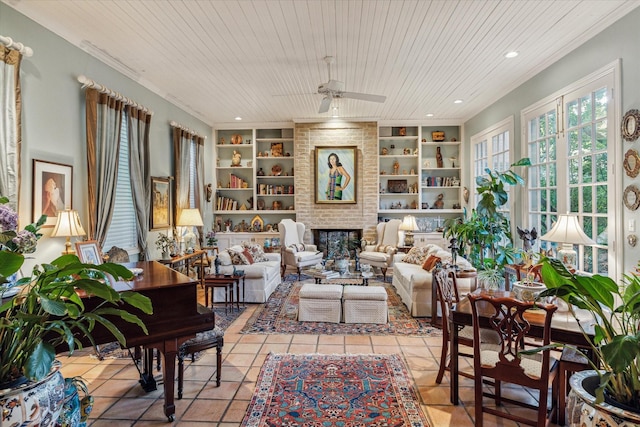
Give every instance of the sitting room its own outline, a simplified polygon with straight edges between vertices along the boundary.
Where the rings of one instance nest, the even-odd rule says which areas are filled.
[[[603,370],[615,366],[594,346],[596,322],[611,313],[640,272],[636,247],[639,210],[640,63],[637,59],[639,1],[517,1],[271,0],[102,2],[0,0],[0,45],[2,49],[0,143],[0,300],[2,305],[0,399],[5,422],[20,425],[117,426],[402,425],[411,426],[590,425],[604,405],[579,397],[577,379],[599,362]],[[596,295],[609,310],[593,314],[577,301],[580,287],[604,289]],[[513,336],[493,330],[490,309],[524,332]],[[617,407],[597,420],[611,425],[622,416]],[[639,410],[631,411],[626,425],[640,424]],[[51,401],[49,405],[34,405],[29,393]],[[506,344],[511,365],[501,371]],[[488,369],[482,356],[501,360]]]

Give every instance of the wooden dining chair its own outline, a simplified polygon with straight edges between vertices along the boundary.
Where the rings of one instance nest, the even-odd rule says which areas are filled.
[[[460,297],[457,285],[457,275],[454,269],[449,266],[434,269],[432,276],[433,286],[436,286],[437,302],[440,308],[442,315],[442,334],[443,338],[439,370],[436,379],[437,384],[441,383],[445,371],[450,371],[450,357],[449,353],[450,339],[450,333],[452,326],[450,319],[450,312],[456,304],[460,303]],[[473,329],[470,327],[464,327],[458,331],[458,344],[469,347],[469,349],[473,349]],[[498,336],[492,331],[486,330],[481,332],[481,342],[498,343]],[[470,373],[459,371],[459,375],[473,379],[474,375]],[[469,357],[473,357],[472,350],[467,353],[463,352],[459,352],[459,356]]]
[[[436,286],[437,302],[441,310],[442,328],[442,337],[443,337],[439,371],[436,378],[437,385],[441,383],[445,371],[450,371],[449,355],[450,335],[450,328],[452,327],[449,314],[454,305],[460,301],[457,285],[455,270],[446,268],[437,268],[433,271],[432,278],[432,286]],[[458,344],[473,348],[473,328],[465,327],[459,331]],[[460,375],[473,379],[473,375],[465,372],[460,371]],[[459,352],[461,356],[473,357],[472,352],[467,353]]]
[[[471,303],[473,324],[474,342],[479,343],[481,328],[490,328],[498,334],[500,341],[497,345],[486,344],[474,345],[475,399],[475,426],[481,427],[483,423],[483,414],[487,413],[523,424],[537,426],[544,426],[557,416],[558,387],[557,374],[558,361],[550,355],[550,349],[531,355],[520,354],[521,344],[531,329],[526,312],[536,308],[536,312],[544,315],[543,344],[547,346],[550,342],[552,314],[558,309],[555,305],[532,302],[524,302],[508,297],[495,298],[491,296],[470,294],[469,299]],[[538,405],[501,396],[501,383],[511,383],[539,391]],[[538,416],[528,417],[499,409],[504,402],[535,410]],[[483,378],[495,380],[494,393],[483,390]],[[496,406],[492,407],[485,405],[483,397],[495,399]],[[548,402],[549,387],[553,391],[550,408]]]

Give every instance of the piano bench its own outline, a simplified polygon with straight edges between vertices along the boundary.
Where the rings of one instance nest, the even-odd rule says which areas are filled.
[[[182,344],[178,352],[178,399],[182,399],[184,371],[184,357],[191,354],[192,363],[195,359],[194,354],[198,352],[216,347],[216,386],[220,386],[222,357],[222,348],[224,344],[224,331],[218,327],[215,327],[208,331],[197,333],[196,337],[189,340]]]

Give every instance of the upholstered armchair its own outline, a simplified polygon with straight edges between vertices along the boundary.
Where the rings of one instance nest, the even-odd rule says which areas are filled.
[[[368,264],[374,267],[379,267],[383,275],[383,280],[386,280],[386,273],[388,268],[392,266],[395,253],[399,244],[399,227],[402,221],[398,219],[393,219],[387,222],[382,222],[378,224],[376,230],[377,236],[377,240],[375,244],[366,244],[360,254],[360,264]]]
[[[317,250],[317,246],[313,244],[304,244],[303,239],[306,226],[302,223],[294,221],[290,219],[283,219],[279,224],[278,229],[280,234],[281,248],[281,276],[284,276],[287,266],[291,266],[295,267],[298,273],[298,280],[300,277],[302,268],[312,266],[322,261],[322,253]]]

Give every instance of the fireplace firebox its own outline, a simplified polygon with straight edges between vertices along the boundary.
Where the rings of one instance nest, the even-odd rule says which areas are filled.
[[[325,259],[332,259],[341,254],[343,247],[348,250],[350,258],[354,259],[356,254],[356,249],[360,249],[360,244],[362,236],[362,229],[312,229],[314,242],[317,246],[318,250],[322,252]]]

